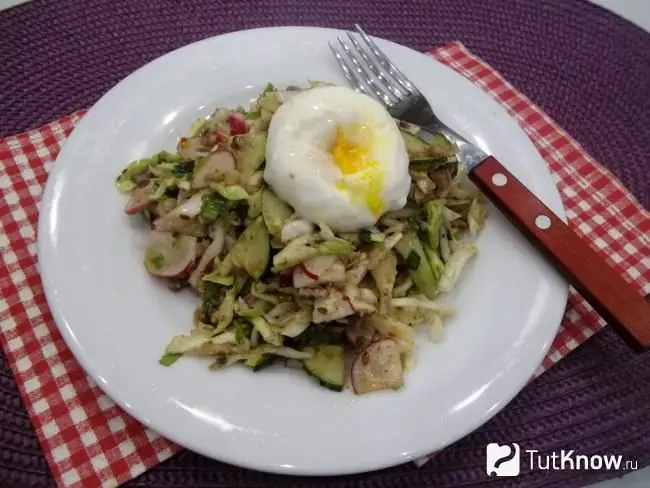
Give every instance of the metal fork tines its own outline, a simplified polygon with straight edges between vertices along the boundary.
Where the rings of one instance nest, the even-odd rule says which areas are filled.
[[[330,47],[344,75],[352,87],[357,91],[373,97],[382,103],[393,117],[416,125],[423,128],[422,138],[428,139],[427,134],[441,132],[459,147],[459,159],[468,166],[474,165],[485,157],[484,153],[438,119],[428,101],[414,85],[389,59],[359,25],[355,25],[356,33],[347,32],[347,40],[338,35],[338,47],[330,42]]]
[[[355,90],[375,97],[388,107],[392,107],[406,97],[420,93],[368,36],[359,25],[355,25],[358,34],[364,45],[363,48],[352,33],[347,33],[351,47],[347,43],[340,35],[338,41],[343,54],[337,50],[331,42],[329,44],[347,79]]]

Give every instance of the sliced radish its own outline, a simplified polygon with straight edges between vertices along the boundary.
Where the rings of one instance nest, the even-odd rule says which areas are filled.
[[[373,328],[369,326],[365,320],[360,319],[352,322],[345,327],[345,333],[349,342],[353,347],[360,348],[365,346],[371,342],[376,333],[376,332]]]
[[[248,133],[248,129],[244,115],[238,112],[234,112],[228,115],[227,121],[229,125],[231,135],[240,135]]]
[[[345,265],[335,256],[318,256],[304,262],[294,269],[293,280],[293,284],[294,288],[299,288],[319,285],[325,283],[331,283],[345,281]]]
[[[215,128],[216,127],[223,122],[225,122],[232,111],[231,109],[223,108],[217,108],[214,112],[207,120],[207,126],[211,128]]]
[[[217,132],[216,135],[216,143],[219,144],[224,145],[228,145],[230,141],[230,137],[228,135],[221,132]]]
[[[300,266],[301,270],[310,278],[313,280],[318,280],[319,278],[318,274],[315,274],[310,271],[304,263],[301,263]]]
[[[204,159],[198,164],[193,177],[192,186],[196,188],[202,188],[208,186],[210,177],[231,172],[235,170],[235,160],[232,154],[227,150],[218,149],[217,151],[212,153]]]
[[[196,256],[197,238],[185,235],[181,235],[176,237],[170,232],[150,231],[149,240],[145,250],[145,267],[152,274],[156,276],[168,278],[182,276],[190,270],[194,263]]]
[[[318,256],[310,259],[302,263],[304,268],[308,271],[309,274],[316,279],[321,279],[325,276],[331,274],[332,269],[341,267],[345,270],[343,263],[335,256],[331,255],[326,255],[324,256]],[[340,279],[344,279],[344,275],[343,277]]]
[[[345,299],[349,305],[352,310],[354,314],[358,313],[353,304],[351,299],[349,297],[345,297]]]
[[[139,187],[134,190],[127,202],[125,206],[125,212],[129,215],[133,215],[138,213],[145,209],[153,200],[153,183],[152,183],[144,187]]]
[[[196,160],[208,154],[211,148],[205,146],[202,141],[200,136],[189,138],[181,137],[177,145],[177,150],[179,154],[185,158]]]
[[[403,386],[404,371],[398,344],[393,339],[381,339],[370,344],[359,353],[353,363],[351,376],[353,389],[358,395],[385,389],[397,389]]]

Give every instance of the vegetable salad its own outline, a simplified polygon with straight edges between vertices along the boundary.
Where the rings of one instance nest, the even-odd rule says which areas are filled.
[[[357,394],[402,387],[405,372],[414,365],[415,331],[423,326],[433,341],[441,340],[443,322],[454,310],[435,301],[438,294],[450,291],[462,276],[464,267],[477,252],[474,240],[486,220],[484,197],[469,183],[455,155],[457,148],[440,133],[429,143],[417,138],[417,128],[396,120],[406,145],[412,182],[406,207],[384,214],[374,226],[353,232],[335,232],[325,224],[305,220],[267,186],[263,177],[267,132],[272,116],[281,104],[307,88],[291,87],[281,90],[269,85],[250,108],[217,108],[209,118],[197,120],[186,137],[180,139],[175,153],[165,151],[131,163],[117,178],[117,189],[130,195],[124,210],[130,215],[141,214],[151,226],[144,258],[145,268],[175,291],[188,287],[200,298],[189,333],[173,337],[159,363],[168,367],[183,356],[210,357],[210,369],[221,369],[240,362],[255,372],[277,361],[303,369],[321,386],[341,392],[349,383]]]

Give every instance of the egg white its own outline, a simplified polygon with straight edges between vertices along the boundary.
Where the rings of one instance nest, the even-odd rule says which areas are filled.
[[[411,181],[408,169],[408,156],[404,142],[394,120],[382,105],[370,97],[345,87],[325,86],[302,92],[280,106],[270,122],[266,151],[265,179],[279,197],[291,205],[302,217],[315,223],[324,223],[338,231],[351,231],[372,226],[383,213],[405,206]],[[341,138],[336,134],[343,134],[352,141],[363,140],[364,156],[357,162],[353,156],[348,156],[344,166],[333,156],[333,148]],[[342,172],[342,168],[358,167],[360,171]],[[348,155],[356,152],[343,152]]]

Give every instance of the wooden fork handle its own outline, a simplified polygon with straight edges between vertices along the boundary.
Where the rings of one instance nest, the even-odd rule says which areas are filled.
[[[469,177],[504,214],[507,218],[525,234],[529,241],[545,254],[567,279],[634,350],[640,352],[650,347],[650,304],[594,251],[586,242],[573,231],[501,164],[491,155],[469,172]]]

